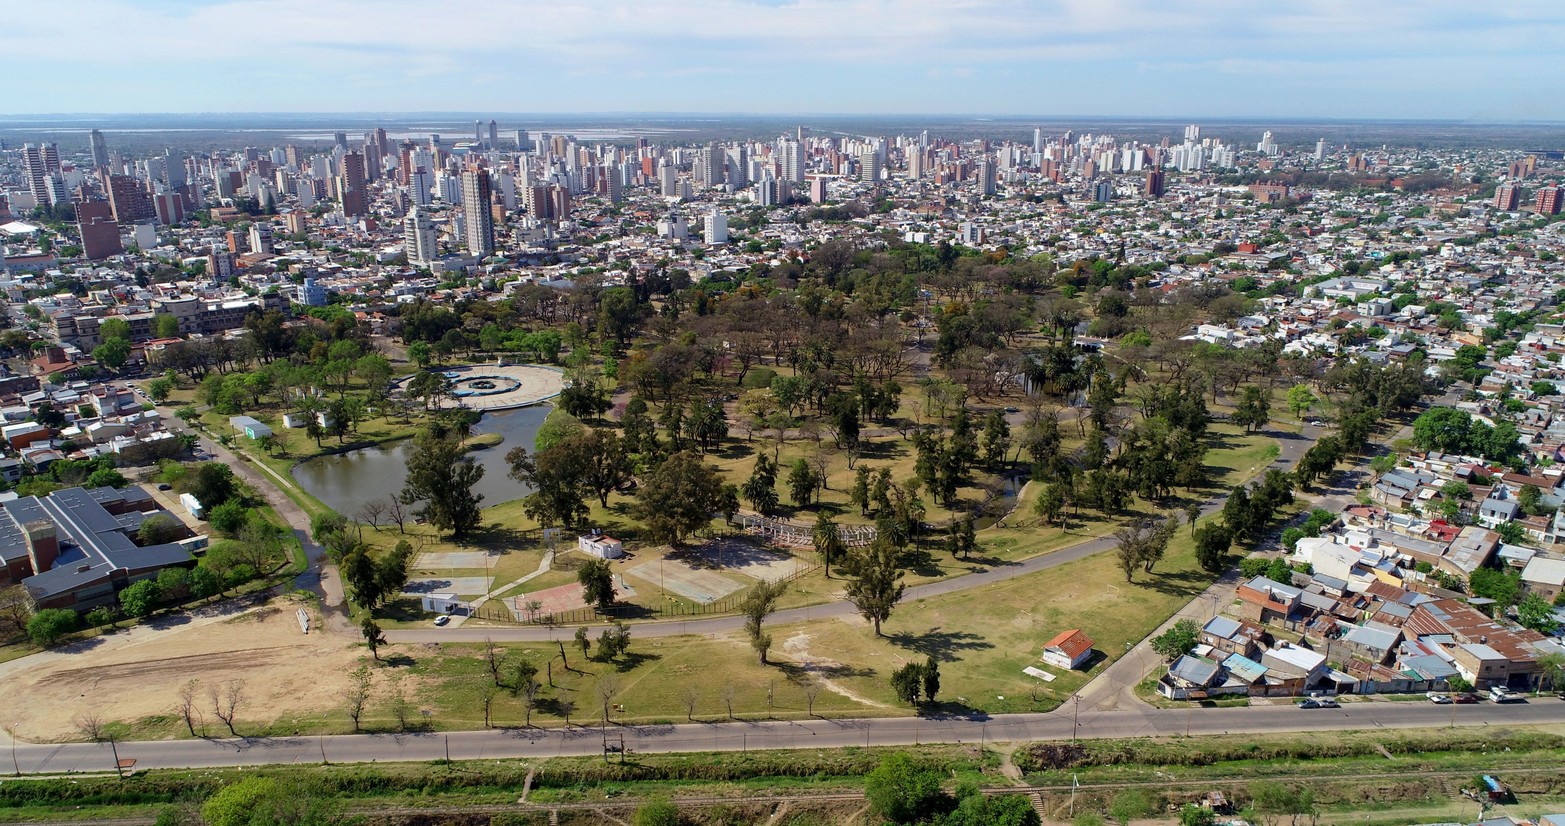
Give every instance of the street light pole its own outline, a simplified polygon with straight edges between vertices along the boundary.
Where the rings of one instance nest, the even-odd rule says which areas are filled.
[[[1079,721],[1079,704],[1080,698],[1078,694],[1073,697],[1073,707],[1074,711],[1073,718],[1073,728],[1072,741],[1076,740],[1078,735]]]

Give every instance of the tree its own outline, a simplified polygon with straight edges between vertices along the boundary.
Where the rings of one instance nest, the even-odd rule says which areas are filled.
[[[14,634],[18,635],[26,633],[28,621],[32,618],[35,608],[34,601],[25,586],[14,584],[0,587],[0,633],[7,636]]]
[[[437,529],[449,530],[454,538],[461,539],[479,526],[482,516],[480,504],[483,497],[472,490],[482,478],[485,469],[467,455],[459,439],[426,431],[417,436],[414,453],[409,457],[402,498],[411,503],[421,503],[415,513]]]
[[[1232,533],[1222,522],[1210,522],[1199,527],[1196,531],[1195,539],[1197,561],[1203,570],[1212,574],[1219,574],[1228,567],[1228,552],[1232,542]]]
[[[213,705],[214,714],[223,722],[233,736],[238,736],[235,726],[235,720],[239,710],[245,700],[244,683],[239,680],[231,680],[220,689],[216,686],[211,687],[209,691],[209,697]]]
[[[199,680],[191,679],[184,684],[178,692],[179,702],[178,710],[190,736],[197,737],[196,724],[200,716],[197,700],[199,690]]]
[[[761,666],[768,663],[767,657],[772,640],[771,636],[763,631],[763,622],[775,609],[777,602],[787,589],[786,581],[768,582],[763,581],[750,590],[741,604],[740,611],[745,617],[745,631],[752,647],[757,652]]]
[[[1212,810],[1193,803],[1187,803],[1178,810],[1179,826],[1216,826],[1216,815]]]
[[[373,659],[379,662],[378,651],[380,646],[386,644],[386,638],[381,628],[370,615],[365,615],[360,624],[360,630]]]
[[[924,666],[920,663],[909,661],[893,672],[891,676],[891,684],[898,699],[911,705],[916,705],[922,688],[923,680]]]
[[[1304,384],[1295,384],[1286,392],[1285,401],[1295,418],[1301,417],[1313,407],[1317,400],[1315,396],[1308,386]]]
[[[596,559],[589,561],[578,570],[578,581],[583,590],[583,600],[597,607],[599,611],[608,611],[615,603],[616,595],[612,572],[606,560]]]
[[[590,652],[592,643],[589,637],[587,629],[584,627],[578,627],[574,635],[574,641],[584,657]]]
[[[234,497],[236,489],[233,473],[228,466],[214,462],[208,462],[198,465],[193,473],[187,473],[185,477],[188,492],[192,494],[205,509],[212,510]]]
[[[731,513],[736,505],[736,494],[732,487],[724,485],[719,475],[693,452],[683,450],[668,457],[650,474],[644,478],[637,492],[638,501],[633,511],[643,524],[648,538],[654,541],[678,545],[691,533],[708,524],[716,513]]]
[[[796,505],[801,507],[806,506],[811,502],[814,493],[821,481],[812,469],[806,459],[800,457],[792,465],[788,479],[790,494]]]
[[[79,623],[78,615],[72,610],[51,608],[38,610],[26,623],[28,637],[38,646],[49,647],[54,645],[77,628]]]
[[[881,636],[881,625],[890,615],[894,607],[903,595],[905,587],[901,580],[897,551],[894,545],[884,536],[877,536],[876,540],[866,549],[857,561],[855,578],[850,581],[846,589],[847,596],[862,616],[873,624],[875,636]]]
[[[960,799],[955,809],[939,822],[943,826],[1039,826],[1041,820],[1028,798],[1021,794],[1000,794],[988,795],[977,792],[962,795],[959,789]]]
[[[1503,572],[1489,568],[1479,567],[1469,576],[1469,590],[1476,596],[1494,600],[1496,612],[1501,612],[1516,603],[1521,593],[1521,585],[1519,572]]]
[[[586,520],[590,513],[583,491],[586,469],[581,452],[573,449],[567,441],[530,456],[525,446],[517,446],[506,454],[510,468],[508,476],[530,488],[534,491],[523,499],[524,512],[544,527],[578,524]]]
[[[180,524],[170,517],[159,513],[144,520],[137,530],[137,539],[142,546],[148,546],[159,545],[173,542],[182,531]]]
[[[161,598],[161,592],[156,582],[152,580],[140,580],[123,589],[119,595],[119,602],[127,615],[138,618],[144,618],[152,614]]]
[[[1173,660],[1189,652],[1199,640],[1200,626],[1192,620],[1182,619],[1150,642],[1155,651],[1169,660]]]
[[[934,657],[931,655],[926,658],[922,671],[921,678],[922,688],[926,702],[931,703],[935,702],[941,683],[938,664]]]
[[[256,821],[256,816],[266,801],[288,793],[274,779],[265,777],[247,777],[220,789],[203,803],[201,813],[204,822],[210,826],[249,826]]]
[[[942,809],[948,800],[941,788],[941,776],[934,771],[917,766],[905,752],[894,752],[884,758],[865,778],[865,797],[871,811],[879,818],[898,824],[918,823]]]
[[[1523,626],[1547,635],[1553,633],[1557,625],[1553,612],[1553,605],[1537,593],[1529,593],[1517,605],[1517,616],[1519,624]]]
[[[180,334],[178,318],[170,314],[156,314],[153,320],[153,334],[155,338],[166,339],[178,338]]]
[[[1540,656],[1537,660],[1537,667],[1545,687],[1549,687],[1555,690],[1565,690],[1565,654],[1553,652]]]
[[[246,521],[249,511],[239,499],[229,499],[209,511],[207,516],[209,524],[220,533],[235,537]]]
[[[837,527],[827,512],[823,510],[818,515],[812,534],[812,541],[816,551],[821,557],[826,578],[831,579],[831,566],[845,554],[846,548],[842,541]]]
[[[1039,496],[1034,505],[1034,513],[1046,523],[1052,525],[1063,524],[1065,515],[1068,487],[1066,483],[1057,481],[1046,484],[1041,488]]]
[[[1231,417],[1233,423],[1244,427],[1247,432],[1264,428],[1269,421],[1270,401],[1269,394],[1259,386],[1250,385],[1245,387]]]
[[[741,486],[741,493],[756,511],[765,516],[771,516],[778,508],[778,499],[775,487],[777,469],[772,459],[764,453],[757,453],[751,476]]]

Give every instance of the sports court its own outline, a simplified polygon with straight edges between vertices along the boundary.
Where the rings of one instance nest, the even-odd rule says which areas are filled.
[[[714,569],[724,569],[753,579],[771,582],[786,578],[805,568],[806,564],[794,557],[776,552],[749,542],[732,539],[720,539],[676,551],[667,557],[671,563],[676,560],[697,568]]]
[[[655,560],[638,564],[625,570],[627,574],[651,585],[660,585],[665,590],[701,604],[707,604],[744,588],[747,584],[711,570],[694,568],[682,561],[669,559],[661,562]]]
[[[505,600],[512,604],[513,610],[525,615],[528,603],[534,601],[541,603],[538,614],[543,615],[563,613],[588,607],[582,596],[582,586],[578,583],[571,583],[520,595]]]
[[[417,595],[439,593],[453,593],[459,596],[479,596],[489,593],[493,578],[481,576],[433,576],[425,577],[411,578],[403,588],[403,593]]]
[[[492,556],[486,552],[475,552],[471,552],[420,553],[415,560],[415,567],[419,569],[453,570],[458,569],[484,569],[488,565],[493,564],[498,555]]]

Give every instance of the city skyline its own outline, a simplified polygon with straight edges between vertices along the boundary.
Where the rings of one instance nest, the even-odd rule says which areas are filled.
[[[444,17],[427,3],[281,0],[263,5],[243,0],[90,0],[61,6],[33,3],[0,34],[0,47],[20,62],[53,60],[46,81],[8,89],[11,113],[454,111],[921,114],[1195,117],[1258,117],[1523,121],[1557,121],[1565,107],[1565,92],[1535,67],[1557,55],[1565,8],[1531,0],[1494,8],[1455,2],[1355,4],[1325,0],[1269,10],[1226,0],[1185,3],[979,0],[953,6],[934,2],[709,0],[693,3],[471,3]]]

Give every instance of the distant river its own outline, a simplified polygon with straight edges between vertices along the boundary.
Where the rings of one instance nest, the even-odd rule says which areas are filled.
[[[294,466],[293,477],[306,491],[341,514],[351,517],[364,503],[399,493],[405,480],[407,462],[414,450],[414,439],[408,439],[384,446],[367,448],[313,459]],[[521,445],[533,451],[538,430],[551,408],[547,404],[513,410],[487,413],[474,429],[474,433],[499,433],[505,438],[501,444],[475,450],[469,454],[485,468],[484,477],[475,488],[483,496],[482,505],[487,507],[526,496],[532,489],[509,478],[504,456],[513,447]]]

